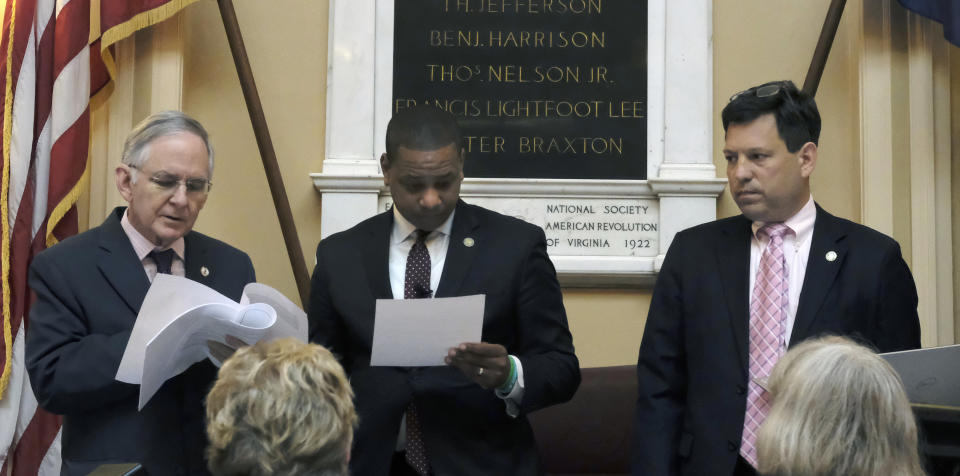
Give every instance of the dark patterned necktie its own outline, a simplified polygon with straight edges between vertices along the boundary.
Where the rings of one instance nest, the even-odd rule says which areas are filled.
[[[404,286],[404,299],[415,299],[431,297],[432,293],[430,289],[431,262],[425,241],[429,232],[422,230],[416,230],[416,240],[407,257]],[[416,406],[412,401],[406,409],[406,451],[405,458],[407,462],[418,474],[425,475],[429,474],[429,462],[423,438],[421,426]]]
[[[171,248],[161,251],[153,250],[147,255],[151,257],[156,264],[158,274],[171,274],[172,261],[175,253],[173,249]]]
[[[431,259],[425,243],[426,237],[429,233],[423,230],[415,230],[416,240],[408,255],[406,263],[404,287],[404,299],[414,299],[431,297],[432,293],[430,289],[431,267]]]

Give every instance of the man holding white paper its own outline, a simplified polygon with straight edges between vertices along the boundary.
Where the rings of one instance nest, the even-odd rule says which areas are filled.
[[[387,150],[380,162],[395,205],[392,209],[322,241],[318,246],[309,311],[312,340],[328,347],[341,359],[354,387],[360,422],[351,459],[352,475],[410,474],[540,474],[540,468],[532,431],[525,416],[528,412],[568,400],[578,388],[580,375],[555,270],[547,255],[545,237],[541,228],[458,200],[465,155],[455,117],[428,105],[396,113],[387,128]],[[428,367],[372,366],[376,300],[484,295],[481,342],[449,342],[446,354],[436,356],[448,365]],[[419,332],[436,337],[431,328],[420,328]],[[464,319],[454,313],[448,319]]]
[[[117,187],[129,206],[115,209],[102,225],[68,239],[37,255],[31,266],[29,284],[36,295],[26,342],[26,366],[40,407],[63,416],[61,475],[85,475],[103,463],[140,462],[150,475],[208,475],[203,455],[206,442],[203,400],[217,373],[210,361],[199,362],[164,383],[143,410],[138,412],[138,386],[114,380],[150,282],[160,273],[184,276],[207,286],[232,299],[239,299],[245,284],[255,281],[253,266],[247,254],[224,243],[191,230],[210,189],[214,155],[205,129],[196,121],[180,112],[168,111],[152,115],[139,124],[126,139],[122,160],[115,172]]]

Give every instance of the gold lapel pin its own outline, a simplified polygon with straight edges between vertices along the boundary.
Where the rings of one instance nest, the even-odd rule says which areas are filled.
[[[200,274],[204,277],[205,277],[209,276],[210,272],[210,271],[206,266],[202,266],[200,269]]]
[[[464,237],[463,244],[467,247],[473,247],[475,243],[475,241],[473,238],[469,237],[465,238]]]
[[[836,260],[838,255],[835,251],[828,251],[825,256],[825,257],[828,262],[832,262]]]

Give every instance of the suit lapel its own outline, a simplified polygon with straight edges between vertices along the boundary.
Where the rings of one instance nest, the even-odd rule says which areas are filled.
[[[801,341],[808,336],[826,296],[830,288],[833,284],[846,257],[848,248],[845,239],[846,234],[839,225],[839,220],[817,206],[817,217],[815,222],[810,251],[808,259],[790,344]],[[837,255],[833,261],[828,261],[826,257],[831,250]]]
[[[192,233],[188,233],[184,238],[184,257],[185,277],[210,287],[216,274],[212,264],[207,262],[206,256],[207,250],[200,242],[192,238]],[[205,268],[206,273],[202,272]]]
[[[749,274],[751,231],[751,222],[742,216],[735,220],[729,222],[721,234],[721,238],[716,244],[716,252],[723,290],[727,300],[726,304],[730,320],[738,358],[745,373],[748,367],[749,337],[748,333],[749,319]]]
[[[125,208],[119,207],[113,211],[100,228],[100,235],[98,267],[105,278],[129,307],[134,314],[138,313],[150,285],[142,264],[137,258],[132,246],[120,224],[120,219]]]
[[[392,209],[377,216],[368,225],[365,238],[367,242],[361,247],[365,272],[368,280],[369,288],[373,293],[375,299],[392,299],[393,295],[390,282],[389,263],[389,252],[393,221],[393,213]]]
[[[441,277],[435,296],[440,297],[455,296],[460,289],[463,280],[473,261],[479,249],[487,245],[484,241],[479,229],[479,223],[473,208],[461,200],[458,204],[454,217],[447,252]]]

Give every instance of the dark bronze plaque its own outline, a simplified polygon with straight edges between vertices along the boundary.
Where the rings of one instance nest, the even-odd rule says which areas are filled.
[[[393,111],[424,102],[434,103],[458,116],[464,128],[468,157],[464,172],[468,177],[531,178],[646,179],[646,110],[647,0],[395,0]]]

